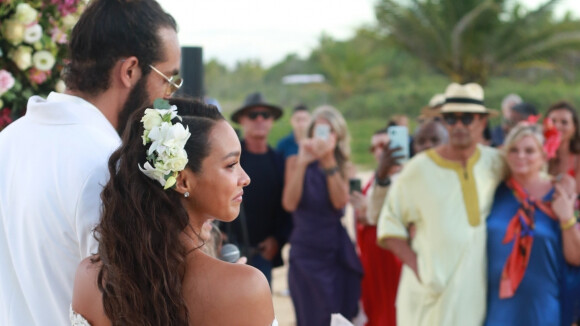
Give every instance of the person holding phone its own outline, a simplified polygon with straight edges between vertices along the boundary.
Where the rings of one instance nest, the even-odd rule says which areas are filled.
[[[381,129],[372,136],[370,150],[378,165],[376,171],[361,191],[351,191],[350,202],[353,206],[356,220],[357,238],[361,262],[365,272],[361,285],[362,289],[361,299],[365,313],[368,319],[366,326],[396,326],[396,313],[395,302],[401,269],[401,261],[391,252],[382,248],[377,245],[377,220],[390,186],[391,180],[402,168],[399,162],[399,147],[392,145],[387,129]],[[418,126],[414,134],[414,152],[419,153],[447,142],[447,132],[440,122],[434,119],[426,121]]]
[[[354,318],[357,314],[360,295],[360,282],[362,275],[362,268],[354,247],[341,221],[349,196],[349,178],[354,177],[354,169],[349,160],[350,151],[348,130],[345,120],[335,108],[328,106],[321,106],[312,113],[312,120],[308,128],[308,137],[300,142],[296,160],[289,161],[287,171],[282,203],[285,209],[292,212],[294,227],[290,237],[290,250],[288,280],[298,326],[321,325],[330,325],[331,313],[340,313],[348,319]]]
[[[499,151],[477,143],[492,111],[484,107],[484,91],[480,85],[473,83],[463,85],[452,83],[447,88],[445,94],[446,99],[441,111],[444,124],[449,134],[449,142],[418,154],[409,161],[392,184],[379,217],[377,235],[379,244],[396,254],[404,264],[397,294],[397,324],[408,326],[421,325],[478,326],[483,324],[485,316],[486,289],[485,254],[486,228],[485,219],[489,215],[495,189],[505,175],[505,165]],[[414,224],[415,236],[410,238],[408,226]]]

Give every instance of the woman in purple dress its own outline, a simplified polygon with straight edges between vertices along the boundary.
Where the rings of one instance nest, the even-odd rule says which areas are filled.
[[[297,158],[288,161],[285,187],[283,197],[283,207],[293,214],[294,228],[290,238],[291,247],[288,279],[298,326],[329,326],[332,313],[340,313],[348,319],[355,317],[358,311],[358,303],[360,296],[360,283],[362,275],[362,268],[353,244],[341,222],[345,207],[348,202],[348,180],[354,170],[349,161],[349,136],[345,120],[337,110],[326,105],[314,111],[308,130],[308,138],[301,141]]]

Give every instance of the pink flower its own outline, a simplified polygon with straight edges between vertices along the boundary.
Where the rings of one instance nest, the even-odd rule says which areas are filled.
[[[50,75],[50,71],[42,71],[37,69],[33,67],[29,71],[29,77],[32,83],[39,84],[41,84],[45,82]]]
[[[51,0],[51,3],[57,5],[58,9],[62,16],[66,16],[69,14],[75,13],[77,11],[78,7],[79,0]]]
[[[8,108],[4,108],[6,109],[0,110],[0,130],[1,130],[13,121],[11,117],[10,118],[11,110]]]
[[[1,70],[0,71],[0,96],[4,94],[7,91],[11,89],[14,85],[15,81],[11,73],[3,69]]]
[[[67,34],[57,27],[55,25],[51,31],[52,39],[55,43],[60,44],[66,44],[67,42]]]

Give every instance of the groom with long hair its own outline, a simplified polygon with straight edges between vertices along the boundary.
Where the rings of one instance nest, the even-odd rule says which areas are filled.
[[[36,96],[29,98],[26,115],[10,125],[0,133],[0,248],[0,325],[69,325],[68,317],[76,268],[82,259],[97,252],[97,244],[92,231],[99,219],[101,203],[99,195],[108,177],[106,164],[111,153],[120,143],[120,135],[132,110],[142,107],[158,97],[168,97],[182,85],[178,74],[181,54],[177,38],[175,20],[153,0],[92,0],[74,28],[69,43],[70,62],[66,68],[64,78],[67,88],[64,94],[53,92],[46,99]]]

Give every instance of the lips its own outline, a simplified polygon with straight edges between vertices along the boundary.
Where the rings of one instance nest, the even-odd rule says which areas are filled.
[[[233,201],[237,202],[241,202],[243,198],[243,192],[244,194],[243,190],[239,192],[233,199]]]

